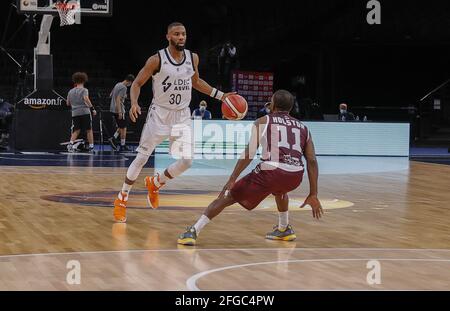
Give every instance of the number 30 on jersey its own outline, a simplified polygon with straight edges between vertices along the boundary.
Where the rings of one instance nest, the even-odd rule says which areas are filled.
[[[179,105],[181,102],[181,94],[170,94],[169,99],[170,97],[169,102],[172,106],[174,104]]]

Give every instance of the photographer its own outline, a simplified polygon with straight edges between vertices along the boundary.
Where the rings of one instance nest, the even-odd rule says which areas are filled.
[[[237,51],[236,47],[232,45],[231,41],[227,41],[222,47],[219,56],[219,74],[222,88],[228,91],[230,90],[230,73],[235,67],[237,59]]]

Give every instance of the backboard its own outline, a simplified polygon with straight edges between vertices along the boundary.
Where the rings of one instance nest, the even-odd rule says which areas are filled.
[[[57,15],[58,13],[55,4],[58,0],[17,0],[17,4],[18,12],[22,14],[46,14]],[[81,8],[81,16],[103,16],[107,17],[112,16],[113,4],[113,0],[77,0],[80,4]]]

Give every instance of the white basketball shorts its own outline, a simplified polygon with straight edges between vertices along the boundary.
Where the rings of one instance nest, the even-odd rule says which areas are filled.
[[[139,147],[137,148],[137,152],[147,155],[151,155],[156,147],[166,139],[168,138],[170,142],[170,153],[174,158],[193,159],[194,155],[194,139],[191,116],[189,107],[179,110],[175,110],[167,109],[157,105],[153,104],[150,107],[142,133]]]

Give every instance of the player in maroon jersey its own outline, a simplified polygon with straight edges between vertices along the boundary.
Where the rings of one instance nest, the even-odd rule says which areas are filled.
[[[320,219],[323,213],[320,201],[318,199],[318,166],[313,142],[309,131],[303,123],[289,115],[294,103],[294,98],[290,93],[284,90],[279,90],[273,95],[270,109],[272,113],[257,120],[252,130],[250,141],[219,197],[213,202],[208,207],[195,225],[188,227],[186,232],[179,236],[178,243],[184,245],[195,245],[198,235],[203,228],[207,224],[225,208],[237,202],[248,210],[253,210],[262,201],[272,193],[275,197],[279,213],[279,223],[274,230],[266,235],[267,239],[276,240],[291,241],[296,238],[295,233],[289,224],[288,215],[289,198],[288,193],[299,187],[303,179],[304,169],[302,157],[306,158],[310,189],[310,193],[302,206],[310,205],[312,209],[313,218]],[[236,182],[241,173],[252,161],[260,145],[263,149],[262,160],[250,174]]]

